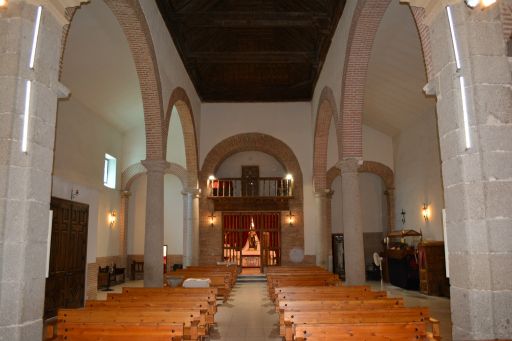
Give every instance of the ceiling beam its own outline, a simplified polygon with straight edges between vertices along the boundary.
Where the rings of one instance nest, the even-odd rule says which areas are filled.
[[[233,52],[227,51],[225,52],[199,52],[189,53],[187,63],[196,63],[207,64],[222,63],[248,64],[287,63],[303,63],[310,64],[316,61],[317,57],[316,53],[307,51],[305,52],[266,51],[248,52]]]

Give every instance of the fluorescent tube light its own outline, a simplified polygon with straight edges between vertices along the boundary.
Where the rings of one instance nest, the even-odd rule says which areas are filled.
[[[471,147],[471,143],[469,125],[469,121],[467,105],[467,99],[465,86],[464,77],[460,75],[459,80],[461,95],[462,104],[463,116],[464,123],[465,139],[466,149],[470,149]]]
[[[23,120],[22,146],[21,147],[22,152],[27,152],[28,148],[28,127],[30,110],[31,88],[31,83],[32,83],[29,79],[26,83],[26,91],[25,104]]]
[[[458,43],[456,37],[454,28],[453,19],[450,6],[447,6],[446,8],[448,16],[449,23],[452,41],[453,51],[454,49],[455,58],[457,69],[458,71],[461,67],[461,64],[459,56]]]
[[[34,68],[35,57],[38,39],[40,27],[40,23],[42,10],[42,6],[38,6],[36,16],[36,20],[34,26],[34,30],[32,46],[29,65],[29,68],[32,69]]]

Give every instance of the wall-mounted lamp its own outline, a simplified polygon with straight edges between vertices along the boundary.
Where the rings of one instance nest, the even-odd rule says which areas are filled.
[[[70,200],[73,200],[80,194],[78,189],[72,189],[71,191]]]
[[[423,217],[425,221],[425,222],[429,221],[430,217],[430,209],[428,204],[424,203],[423,205],[422,212]]]
[[[294,216],[291,211],[292,210],[290,210],[287,216],[288,221],[289,225],[289,226],[293,226],[294,220]]]
[[[7,9],[8,5],[8,0],[0,0],[0,12]]]
[[[495,1],[497,0],[465,0],[466,5],[471,8],[474,8],[480,5],[483,8],[485,8],[497,2]]]
[[[208,215],[210,226],[213,227],[214,227],[215,219],[214,211],[212,210],[209,216]]]
[[[108,219],[109,224],[111,228],[113,228],[117,220],[117,214],[116,210],[111,210],[113,211],[109,212]]]

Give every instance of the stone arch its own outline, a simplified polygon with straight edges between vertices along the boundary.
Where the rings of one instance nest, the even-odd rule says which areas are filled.
[[[337,129],[341,138],[342,151],[340,153],[343,158],[362,158],[363,147],[362,138],[362,117],[364,101],[365,88],[369,63],[374,40],[382,18],[392,0],[368,0],[359,1],[353,15],[348,40],[342,83],[340,118],[337,122]],[[415,20],[420,37],[427,74],[430,78],[432,60],[431,55],[430,38],[428,28],[423,22],[425,14],[424,9],[411,7],[412,14]]]
[[[202,195],[200,202],[200,254],[201,263],[214,263],[220,260],[222,255],[221,247],[222,243],[221,228],[220,223],[211,228],[208,217],[212,209],[211,204],[206,197],[208,176],[214,174],[223,161],[233,154],[246,151],[259,151],[272,156],[281,163],[284,169],[294,176],[294,198],[290,200],[290,210],[294,216],[294,224],[290,227],[285,221],[285,216],[282,217],[282,242],[281,246],[282,254],[282,264],[290,264],[289,252],[294,248],[304,248],[303,194],[303,177],[299,162],[291,148],[282,141],[270,135],[259,133],[246,133],[232,136],[225,139],[213,147],[207,155],[205,159],[199,175],[199,183]]]
[[[167,141],[167,140],[172,112],[172,109],[175,105],[179,116],[184,136],[185,146],[185,151],[188,175],[186,185],[190,188],[197,188],[198,176],[198,152],[194,118],[191,104],[188,96],[183,88],[178,87],[173,90],[170,98],[165,119],[165,123],[164,140]],[[164,145],[165,150],[164,155],[166,154],[166,150],[167,142]]]
[[[358,169],[358,173],[370,173],[379,176],[382,180],[386,188],[385,194],[387,202],[388,224],[388,231],[393,231],[395,224],[395,203],[394,192],[395,188],[394,183],[394,172],[387,166],[379,162],[371,161],[364,161],[362,165]],[[331,167],[327,172],[326,181],[327,188],[331,189],[332,184],[336,177],[341,176],[341,172],[339,168],[335,167]]]
[[[146,168],[139,161],[138,163],[133,164],[124,170],[122,174],[122,191],[129,191],[133,183],[136,179],[142,175],[146,174]],[[174,175],[179,178],[184,189],[187,185],[188,175],[188,171],[182,166],[178,164],[174,163],[169,163],[169,167],[166,169],[165,174],[170,174]]]
[[[327,188],[326,183],[328,149],[329,129],[333,116],[336,124],[338,115],[336,107],[336,103],[332,89],[328,87],[324,87],[319,98],[319,102],[317,111],[316,120],[314,143],[313,168],[313,176],[315,191],[320,191]],[[338,151],[341,151],[340,141],[337,133]]]
[[[165,144],[164,143],[164,119],[161,86],[156,56],[149,28],[146,19],[138,1],[132,0],[104,0],[105,4],[109,7],[119,23],[124,33],[131,51],[139,81],[143,107],[144,111],[144,116],[146,139],[146,158],[149,160],[159,160],[164,159]],[[60,64],[60,70],[62,70],[63,56],[70,26],[75,13],[78,7],[66,8],[66,17],[71,22],[63,28]]]

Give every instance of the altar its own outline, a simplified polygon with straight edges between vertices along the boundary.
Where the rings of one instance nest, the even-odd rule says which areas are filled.
[[[254,229],[251,229],[244,245],[241,252],[241,263],[242,267],[261,267],[261,246],[260,241],[256,232]]]

